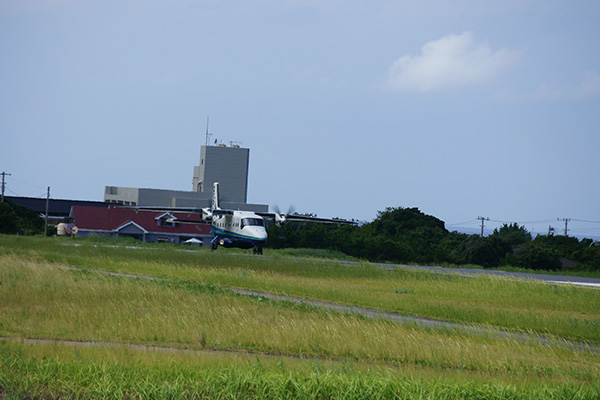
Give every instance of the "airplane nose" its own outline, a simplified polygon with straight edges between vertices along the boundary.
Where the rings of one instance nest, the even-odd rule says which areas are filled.
[[[267,240],[267,233],[265,229],[261,229],[258,233],[257,231],[258,235],[257,236],[262,240]]]

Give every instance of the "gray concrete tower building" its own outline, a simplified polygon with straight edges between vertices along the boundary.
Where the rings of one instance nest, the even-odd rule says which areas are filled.
[[[242,203],[246,203],[247,199],[249,156],[249,149],[240,147],[235,145],[228,147],[224,145],[217,146],[202,146],[200,153],[200,165],[194,167],[193,182],[193,186],[192,191],[202,193],[212,193],[213,182],[219,182],[220,186],[220,195],[222,200],[227,202]]]
[[[191,192],[159,189],[106,186],[104,198],[105,202],[137,206],[180,207],[211,207],[213,182],[219,182],[221,207],[227,209],[261,212],[268,212],[268,205],[256,204],[247,204],[247,196],[249,161],[249,149],[234,145],[227,147],[223,144],[216,146],[202,146],[200,153],[200,165],[194,167],[193,187]]]

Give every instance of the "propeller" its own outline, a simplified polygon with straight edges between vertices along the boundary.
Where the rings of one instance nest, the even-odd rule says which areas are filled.
[[[281,212],[281,211],[277,205],[274,206],[275,216],[274,221],[277,226],[281,227],[287,223],[287,216],[293,213],[294,211],[294,207],[292,206],[289,207],[287,213],[285,213]]]

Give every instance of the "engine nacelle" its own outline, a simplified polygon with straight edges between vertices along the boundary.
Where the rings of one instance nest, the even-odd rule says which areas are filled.
[[[275,216],[274,220],[276,225],[279,227],[280,227],[286,224],[287,222],[287,218],[286,214],[282,213],[276,213]]]
[[[209,208],[203,208],[202,211],[201,216],[203,221],[207,222],[211,222],[213,218],[213,214],[211,209]]]

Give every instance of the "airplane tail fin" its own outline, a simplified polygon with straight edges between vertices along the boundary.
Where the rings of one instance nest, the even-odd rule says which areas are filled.
[[[213,188],[212,201],[212,209],[218,209],[220,208],[219,201],[219,184],[218,182],[214,182]]]

